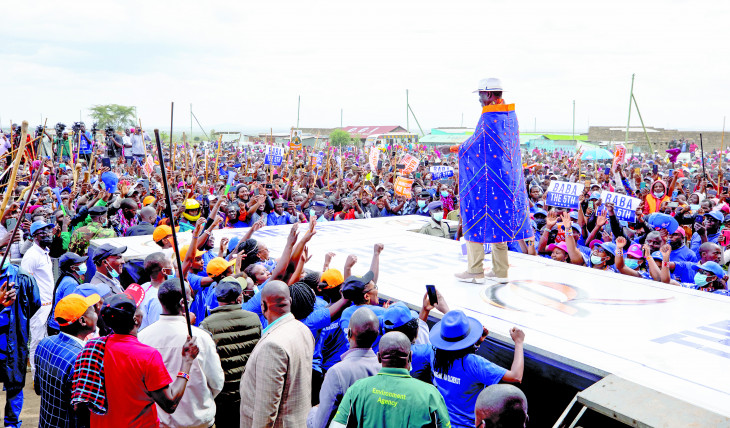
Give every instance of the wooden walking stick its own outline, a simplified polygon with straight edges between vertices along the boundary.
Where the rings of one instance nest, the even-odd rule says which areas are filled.
[[[34,178],[29,188],[26,188],[26,190],[30,189],[27,193],[26,199],[23,205],[14,229],[12,233],[10,241],[3,255],[2,260],[0,263],[0,266],[4,266],[6,260],[10,252],[13,237],[17,234],[21,224],[20,220],[24,218],[24,215],[29,205],[29,201],[33,194],[33,191],[37,183],[39,178],[43,172],[43,166],[41,166],[36,173]],[[27,121],[23,121],[23,130],[27,131]],[[6,193],[6,196],[12,192],[9,189]],[[4,213],[4,204],[2,210]]]
[[[164,162],[160,162],[162,179],[166,202],[166,210],[168,217],[171,221],[172,229],[173,246],[178,270],[182,275],[183,270],[177,238],[173,220],[172,209],[172,204]],[[189,336],[192,337],[192,332],[187,298],[183,298],[183,303]],[[159,134],[159,130],[155,128],[154,132],[158,155],[162,160],[162,146]],[[182,294],[185,297],[187,294],[182,276],[179,277]]]
[[[8,184],[7,190],[4,195],[2,203],[0,207],[0,213],[4,213],[6,207],[10,198],[13,189],[15,185],[17,174],[21,159],[22,156],[16,155],[14,160],[13,167],[10,178]],[[28,122],[23,120],[21,127],[21,139],[19,149],[19,153],[23,153],[26,145],[26,138],[28,127]]]

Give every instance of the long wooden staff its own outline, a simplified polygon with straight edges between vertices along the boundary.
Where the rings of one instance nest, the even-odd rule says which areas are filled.
[[[166,202],[166,209],[168,217],[171,221],[172,229],[173,247],[177,264],[178,272],[182,273],[183,271],[178,242],[174,225],[172,211],[172,204],[164,162],[160,162],[162,179]],[[183,303],[189,336],[192,337],[192,332],[187,298],[183,298]],[[158,155],[161,159],[163,158],[162,147],[158,129],[155,129],[154,132]],[[187,294],[182,276],[179,276],[180,286],[184,297]]]
[[[14,160],[13,167],[8,185],[7,191],[4,194],[2,203],[0,206],[0,213],[4,213],[6,207],[10,198],[13,188],[14,190],[18,170],[21,160],[21,156],[16,155]],[[26,145],[26,138],[28,127],[28,122],[23,120],[21,127],[21,139],[19,149],[19,153],[23,153]]]
[[[186,174],[188,170],[188,152],[186,136],[185,132],[183,132],[183,134],[182,138],[183,142],[184,155]]]
[[[19,216],[14,229],[11,235],[10,234],[11,238],[1,260],[0,266],[4,266],[6,260],[10,252],[13,237],[17,234],[20,227],[21,223],[20,219],[23,219],[26,211],[29,205],[29,201],[33,194],[36,185],[40,176],[43,172],[43,165],[38,170],[31,184],[30,189],[27,193],[26,199],[23,205]],[[24,121],[22,130],[22,136],[27,130],[27,121]],[[8,195],[12,192],[9,190],[5,193]],[[4,212],[4,205],[3,210]]]

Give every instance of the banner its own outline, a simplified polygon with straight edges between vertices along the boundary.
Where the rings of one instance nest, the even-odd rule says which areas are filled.
[[[420,162],[420,160],[409,154],[405,154],[399,163],[404,165],[404,167],[401,171],[401,173],[406,175],[411,173],[416,170]]]
[[[617,145],[614,152],[614,156],[612,165],[611,170],[612,174],[615,171],[617,166],[625,161],[626,152],[626,148],[622,145],[620,144],[618,145]]]
[[[377,164],[379,159],[379,155],[380,153],[377,148],[373,147],[370,149],[369,158],[369,162],[371,169],[371,171],[376,172],[377,170]]]
[[[269,165],[280,166],[282,163],[284,155],[284,151],[283,147],[270,146],[266,146],[265,155],[265,160],[264,165]]]
[[[436,166],[431,166],[430,171],[432,175],[432,180],[439,180],[447,178],[453,177],[454,173],[454,169],[449,166],[438,165]]]
[[[289,146],[290,150],[302,150],[301,131],[299,130],[292,130],[292,132],[290,138]]]
[[[146,160],[143,166],[144,173],[149,177],[150,177],[154,169],[154,161],[152,156],[148,154],[146,158]]]
[[[614,212],[619,220],[623,220],[629,222],[636,222],[636,211],[640,203],[640,199],[636,198],[630,196],[603,190],[601,196],[603,204],[613,204],[614,208]]]
[[[326,154],[322,151],[321,151],[317,154],[317,158],[316,163],[317,168],[322,168],[323,165],[325,160]]]
[[[394,186],[395,194],[397,195],[406,197],[407,199],[411,199],[412,195],[411,194],[412,185],[414,180],[409,178],[401,177],[403,176],[397,176]]]
[[[547,190],[547,195],[546,204],[550,206],[573,209],[579,209],[579,197],[583,192],[585,187],[583,183],[575,183],[556,181],[551,181]]]

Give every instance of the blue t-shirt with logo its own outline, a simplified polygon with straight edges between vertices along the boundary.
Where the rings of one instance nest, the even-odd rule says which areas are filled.
[[[445,400],[451,421],[452,427],[473,427],[475,416],[474,412],[477,396],[486,387],[497,383],[506,375],[507,370],[476,354],[470,354],[454,362],[447,374],[437,372],[434,368],[434,357],[431,362],[433,382]]]

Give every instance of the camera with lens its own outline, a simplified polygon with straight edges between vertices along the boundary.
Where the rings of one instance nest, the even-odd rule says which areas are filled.
[[[108,126],[105,130],[105,134],[107,138],[111,138],[114,134],[115,133],[115,129],[111,126]]]
[[[57,138],[62,138],[63,133],[66,127],[66,125],[60,122],[55,125],[55,129]]]
[[[35,134],[34,137],[38,137],[41,136],[44,131],[45,127],[42,125],[38,125],[35,130]]]
[[[85,126],[86,125],[82,122],[74,122],[73,126],[72,124],[72,129],[75,134],[78,134],[83,126]]]

